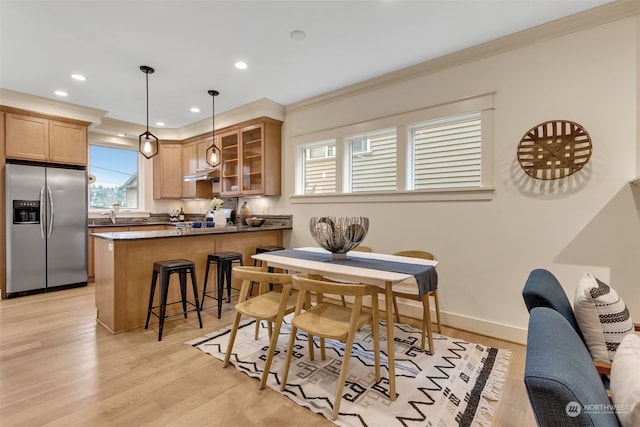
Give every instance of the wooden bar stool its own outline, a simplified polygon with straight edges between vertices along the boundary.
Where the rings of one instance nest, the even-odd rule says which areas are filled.
[[[233,265],[236,262],[243,266],[242,254],[238,252],[218,252],[207,255],[207,265],[205,273],[205,280],[203,290],[203,295],[200,309],[203,310],[206,297],[217,300],[218,312],[218,318],[222,317],[221,316],[222,301],[226,299],[229,303],[232,297],[231,293],[232,287],[232,281],[231,276]],[[216,263],[217,281],[217,285],[215,290],[207,292],[207,286],[208,282],[210,265]],[[223,297],[225,280],[227,285],[227,298]],[[209,295],[215,292],[215,296]],[[239,290],[234,288],[234,290]]]
[[[279,250],[283,250],[286,248],[279,246],[262,246],[256,248],[255,254],[270,252]],[[262,261],[254,259],[253,266],[262,266]],[[250,285],[249,295],[252,295],[253,287],[254,283],[252,282],[251,287]],[[274,273],[274,268],[269,266],[267,272]],[[271,282],[269,286],[271,292],[273,289],[273,285]]]
[[[256,248],[255,254],[257,254],[275,251],[279,250],[283,250],[286,248],[279,246],[262,246]],[[254,266],[262,265],[262,261],[259,261],[254,259]],[[273,268],[269,266],[269,272],[273,272]],[[260,264],[257,263],[259,262]]]
[[[161,341],[163,332],[164,322],[166,318],[183,314],[186,319],[188,311],[196,311],[198,318],[200,328],[203,327],[200,310],[194,262],[186,259],[176,259],[155,262],[153,266],[153,270],[147,316],[145,326],[147,330],[151,314],[159,318],[159,326],[158,341]],[[174,273],[178,273],[179,277],[181,296],[181,301],[167,303],[168,291],[170,280],[170,276]],[[187,300],[186,276],[187,272],[190,274],[193,289],[195,304]],[[182,303],[183,312],[173,314],[166,316],[166,306],[179,303]],[[160,301],[158,306],[153,306],[153,304],[158,276],[160,276]],[[195,306],[195,309],[188,310],[187,305]],[[158,314],[152,310],[156,308],[160,309]]]

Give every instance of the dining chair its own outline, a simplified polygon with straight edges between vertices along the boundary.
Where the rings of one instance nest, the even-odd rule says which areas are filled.
[[[432,356],[435,351],[433,345],[432,327],[431,318],[429,297],[434,296],[437,325],[437,332],[441,334],[441,322],[438,290],[436,289],[424,295],[422,299],[423,309],[422,329],[421,350],[425,351],[425,336],[428,340],[429,346],[429,352]],[[400,324],[399,312],[397,298],[399,297],[417,301],[420,301],[417,284],[413,278],[394,285],[393,294],[393,304],[396,320]],[[432,260],[436,260],[436,256],[429,252],[420,250],[406,250],[394,253],[394,255]]]
[[[298,329],[308,334],[309,354],[310,360],[314,360],[314,336],[319,337],[321,356],[322,361],[326,359],[325,339],[339,340],[345,343],[344,355],[336,389],[333,407],[332,420],[336,419],[338,414],[356,332],[365,324],[370,324],[372,332],[376,381],[380,380],[378,309],[378,297],[379,289],[375,286],[362,284],[329,282],[313,278],[306,274],[293,275],[293,287],[298,290],[298,296],[285,363],[282,374],[281,391],[285,390],[294,346]],[[324,293],[329,294],[355,297],[351,308],[329,302],[322,297]],[[362,305],[364,296],[370,296],[372,306],[370,311],[362,311]],[[316,304],[312,306],[308,305],[312,295],[315,295]]]
[[[268,322],[270,342],[260,384],[260,389],[264,389],[267,381],[281,326],[283,317],[295,311],[296,303],[296,298],[292,291],[292,275],[288,274],[267,272],[266,267],[252,266],[235,266],[232,273],[234,278],[242,281],[238,302],[235,307],[236,312],[225,356],[224,367],[229,365],[232,350],[242,315],[253,318],[259,323],[264,320]],[[254,282],[259,284],[259,295],[248,298],[250,288]],[[270,290],[270,284],[282,284],[281,291]],[[256,327],[256,340],[258,332]]]

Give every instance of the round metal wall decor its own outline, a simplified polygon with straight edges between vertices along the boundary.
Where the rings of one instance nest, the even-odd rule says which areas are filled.
[[[542,123],[534,127],[525,133],[518,146],[517,155],[519,163],[527,175],[537,179],[550,180],[562,178],[576,173],[586,165],[592,153],[592,145],[590,136],[582,126],[575,122],[563,120],[555,120]]]

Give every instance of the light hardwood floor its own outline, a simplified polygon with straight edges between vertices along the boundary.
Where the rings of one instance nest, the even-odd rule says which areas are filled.
[[[198,329],[195,313],[186,321],[182,318],[174,318],[166,321],[162,342],[157,342],[157,320],[147,331],[142,328],[113,336],[95,322],[94,285],[85,287],[0,301],[0,426],[137,426],[141,425],[236,426],[333,426],[325,418],[297,405],[287,398],[269,389],[259,391],[257,381],[231,367],[223,370],[221,362],[189,346],[184,342],[231,324],[233,306],[225,303],[221,320],[216,319],[214,308],[203,311],[204,330]],[[495,419],[494,426],[535,426],[522,378],[524,368],[525,350],[523,346],[445,327],[442,333],[486,345],[511,349],[512,355],[507,381]]]

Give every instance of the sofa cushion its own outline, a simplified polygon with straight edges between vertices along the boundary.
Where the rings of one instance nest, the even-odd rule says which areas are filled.
[[[590,273],[585,273],[577,285],[574,303],[575,316],[592,358],[596,360],[611,362],[620,343],[625,336],[633,333],[633,323],[625,304],[614,289],[605,284]]]
[[[620,422],[623,427],[632,426],[640,426],[640,336],[632,334],[625,337],[618,348],[612,364],[610,379],[610,385],[612,400],[616,408],[616,413]]]
[[[537,307],[530,312],[524,381],[538,426],[612,426],[620,427],[602,382],[584,342],[563,316],[551,308]],[[588,410],[594,407],[602,409],[597,411]]]

